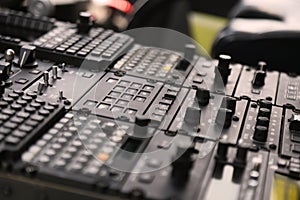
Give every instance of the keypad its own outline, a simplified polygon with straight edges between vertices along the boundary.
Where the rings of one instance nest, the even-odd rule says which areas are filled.
[[[182,56],[178,53],[171,51],[166,50],[152,47],[141,47],[137,46],[130,51],[120,60],[115,64],[114,68],[118,70],[123,70],[136,75],[143,76],[143,75],[160,80],[178,80],[184,78],[182,74],[176,73],[175,67],[179,64],[180,60],[182,60]]]
[[[0,99],[1,108],[0,115],[0,142],[2,143],[0,153],[10,152],[11,151],[17,154],[20,148],[28,142],[29,142],[31,137],[43,133],[44,127],[47,123],[48,127],[52,123],[53,119],[63,113],[64,108],[61,106],[54,107],[45,102],[43,99],[38,98],[36,94],[30,93],[25,94],[21,91],[16,90],[5,95]]]
[[[125,122],[114,121],[104,118],[100,118],[92,115],[88,116],[73,112],[68,113],[47,132],[33,145],[24,153],[22,155],[22,162],[39,166],[43,166],[43,169],[54,169],[73,174],[72,176],[81,175],[93,177],[101,177],[105,170],[107,174],[110,172],[104,164],[104,163],[109,161],[114,154],[120,149],[123,140],[127,137],[127,133],[132,132],[134,126]],[[123,174],[118,172],[119,180],[120,181]]]

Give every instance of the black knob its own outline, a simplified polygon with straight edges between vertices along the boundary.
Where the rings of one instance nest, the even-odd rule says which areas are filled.
[[[143,115],[137,115],[135,118],[134,132],[134,135],[137,137],[145,137],[148,133],[148,126],[150,122],[150,119],[147,117]]]
[[[220,126],[225,129],[229,128],[231,126],[233,113],[232,110],[230,110],[226,108],[220,108],[217,114],[216,120],[216,124]]]
[[[2,81],[0,83],[0,97],[4,94],[5,90],[5,83],[6,82]]]
[[[267,71],[267,63],[263,61],[259,61],[261,62],[258,62],[258,68],[257,66],[258,70]]]
[[[231,64],[231,57],[228,55],[220,55],[219,58],[218,66],[215,69],[215,73],[216,75],[219,71],[219,73],[222,79],[224,85],[226,85],[228,81],[228,78],[231,73],[230,62]],[[217,77],[219,76],[214,76]]]
[[[7,62],[1,61],[0,62],[0,73],[1,71],[0,77],[0,81],[4,81],[8,79],[10,75],[10,73],[11,69],[10,71],[11,64]]]
[[[92,18],[91,19],[91,14],[87,12],[80,12],[78,21],[77,23],[78,33],[83,34],[88,34],[93,25],[93,21],[91,20]]]
[[[201,88],[197,88],[196,95],[196,97],[200,106],[204,106],[208,105],[210,98],[210,91],[206,89]]]
[[[289,125],[289,130],[293,132],[300,132],[300,114],[293,114],[291,118],[289,120],[290,124]]]
[[[36,48],[35,46],[25,45],[26,46],[22,46],[20,50],[20,54],[18,64],[20,68],[28,68],[37,67],[38,63],[36,61]]]
[[[173,159],[175,159],[175,160],[172,164],[172,176],[176,185],[184,185],[189,178],[190,172],[194,164],[194,160],[193,155],[195,152],[195,151],[194,147],[191,147],[190,144],[186,143],[180,143],[179,145],[178,143],[176,155]]]
[[[234,161],[235,164],[241,165],[245,165],[247,161],[247,156],[249,148],[250,147],[246,144],[241,142],[240,141],[238,147]]]
[[[260,108],[266,108],[271,110],[272,108],[272,102],[271,102],[267,100],[262,99],[262,100],[259,101]]]
[[[199,108],[192,107],[188,107],[185,114],[184,121],[189,125],[194,127],[198,127],[200,123],[201,117],[201,109]]]
[[[266,108],[259,108],[258,116],[270,118],[271,112],[271,110]]]
[[[263,126],[268,127],[269,125],[269,118],[260,116],[258,117],[257,118],[256,126]]]
[[[254,77],[252,83],[253,87],[261,87],[265,85],[266,72],[262,70],[257,70],[254,75]]]
[[[229,145],[226,141],[220,140],[218,144],[217,153],[216,158],[219,160],[227,160],[227,156]]]
[[[230,110],[232,110],[233,115],[234,114],[236,110],[236,99],[232,97],[223,97],[221,105],[222,108],[226,108]]]
[[[265,126],[261,126],[259,125],[255,127],[255,129],[253,137],[254,140],[260,142],[266,142],[268,137],[268,128]]]

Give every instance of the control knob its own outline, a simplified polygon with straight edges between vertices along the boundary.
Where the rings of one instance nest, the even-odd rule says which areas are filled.
[[[226,108],[220,108],[217,114],[216,120],[216,124],[220,126],[225,129],[229,128],[231,126],[233,113],[232,110],[230,110]]]
[[[234,114],[236,110],[236,104],[237,100],[235,98],[231,97],[223,97],[221,105],[221,108],[226,108],[233,111],[231,112]]]
[[[260,142],[266,142],[268,137],[268,127],[259,125],[255,126],[255,129],[253,137],[254,140]]]
[[[226,85],[228,81],[228,78],[231,73],[230,62],[231,64],[231,56],[227,55],[220,55],[219,57],[218,64],[215,69],[215,72],[216,76],[214,77],[218,77],[217,73],[218,74],[219,73],[222,79],[223,84]]]
[[[91,20],[92,18],[91,14],[87,12],[80,12],[78,21],[77,22],[78,33],[83,34],[88,34],[93,25],[93,21]]]
[[[200,106],[204,106],[208,105],[210,98],[210,91],[206,89],[201,88],[197,88],[196,95],[196,97]]]

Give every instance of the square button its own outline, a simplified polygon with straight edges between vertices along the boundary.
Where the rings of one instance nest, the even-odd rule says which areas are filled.
[[[142,88],[145,90],[152,91],[154,88],[154,86],[146,85]]]
[[[296,153],[300,153],[300,145],[294,144],[292,146],[292,151]]]
[[[114,91],[120,92],[124,92],[126,88],[127,87],[120,86],[116,86],[114,89]]]
[[[126,109],[125,113],[131,115],[135,115],[137,112],[137,110],[133,109]]]
[[[135,83],[135,82],[131,84],[131,87],[136,89],[140,89],[142,85],[143,84],[137,83]]]
[[[88,100],[83,104],[87,106],[91,106],[95,107],[98,103],[97,101],[92,100]]]
[[[35,69],[29,72],[30,73],[36,75],[40,73],[42,71]]]
[[[257,89],[253,89],[251,90],[252,94],[257,94],[257,95],[261,93],[261,91]]]
[[[139,102],[143,102],[147,99],[145,97],[137,96],[137,98],[136,96],[134,100]]]
[[[152,115],[151,119],[154,120],[158,121],[162,121],[163,117],[163,116],[155,114],[152,114]]]
[[[116,83],[118,80],[119,79],[109,78],[108,78],[106,82],[111,83]]]
[[[117,104],[123,106],[127,106],[129,102],[130,101],[122,100],[121,99],[117,101]]]
[[[124,107],[117,106],[113,106],[111,110],[113,112],[123,112]]]
[[[300,136],[293,134],[291,136],[291,140],[295,142],[300,143]]]
[[[150,92],[142,90],[142,91],[139,92],[139,95],[147,97],[150,95]]]
[[[83,74],[82,77],[87,78],[92,78],[94,74],[92,73],[87,72]]]
[[[107,103],[111,103],[112,104],[115,102],[116,98],[109,97],[105,97],[103,101]]]
[[[117,98],[121,95],[121,92],[110,91],[112,92],[109,93],[109,97],[110,96]]]
[[[163,104],[160,103],[158,107],[158,109],[166,111],[168,111],[169,107],[169,105]]]
[[[100,109],[110,109],[108,108],[112,105],[109,104],[106,104],[102,103],[97,107]]]
[[[130,83],[129,81],[125,81],[123,80],[119,82],[119,85],[127,87],[131,84]]]
[[[29,81],[28,80],[24,78],[21,78],[16,81],[15,82],[19,84],[25,84]]]
[[[135,95],[138,91],[137,89],[129,88],[126,90],[127,93]]]
[[[163,98],[161,102],[165,104],[170,105],[174,102],[173,101],[169,99]]]
[[[132,100],[133,96],[134,95],[128,94],[123,94],[121,97],[122,99],[127,100]]]

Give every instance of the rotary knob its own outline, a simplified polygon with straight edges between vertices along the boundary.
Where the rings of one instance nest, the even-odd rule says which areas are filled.
[[[257,70],[254,75],[252,82],[253,87],[261,87],[265,85],[266,72],[262,70]]]
[[[204,106],[208,105],[210,98],[210,91],[206,89],[201,88],[197,88],[196,95],[196,97],[200,106]]]
[[[78,21],[77,22],[78,33],[83,34],[88,34],[93,25],[93,21],[91,20],[92,18],[91,14],[87,12],[80,12]]]
[[[271,102],[267,100],[262,99],[262,100],[259,101],[260,108],[266,108],[271,110],[272,108],[272,102]]]
[[[270,118],[271,114],[271,110],[266,108],[259,108],[258,115],[258,116]]]
[[[145,137],[148,133],[148,126],[150,122],[150,119],[148,117],[141,115],[137,115],[135,118],[134,132],[134,135],[137,137]]]
[[[226,85],[228,81],[228,78],[231,73],[230,62],[231,64],[231,56],[227,55],[220,55],[218,60],[218,64],[216,68],[215,69],[215,74],[219,73],[222,79],[224,85]],[[217,77],[219,76],[214,76]]]
[[[258,117],[257,118],[256,125],[259,126],[263,126],[268,127],[269,125],[269,118],[260,116]]]
[[[268,127],[264,126],[261,126],[259,125],[255,127],[255,129],[253,137],[254,140],[260,142],[266,142],[268,137]]]
[[[192,168],[194,164],[195,158],[194,160],[193,156],[195,150],[194,147],[190,146],[190,144],[186,143],[180,143],[179,145],[178,143],[176,155],[173,159],[175,160],[172,164],[172,175],[175,184],[180,186],[185,185],[186,181],[188,180],[190,175],[190,171]]]

